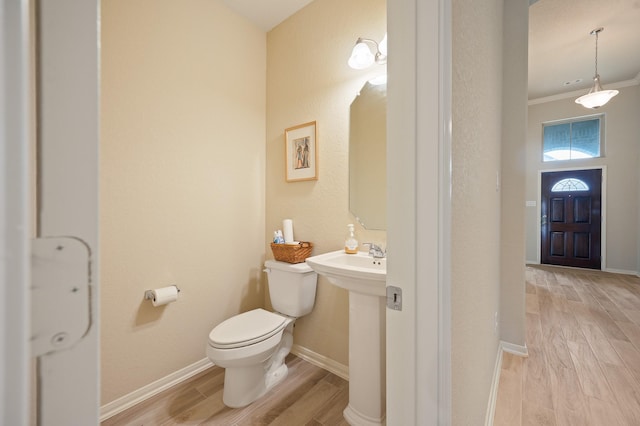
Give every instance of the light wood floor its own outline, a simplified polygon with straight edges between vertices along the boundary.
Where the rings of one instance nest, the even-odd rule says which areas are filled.
[[[592,271],[539,266],[526,268],[526,339],[529,355],[527,359],[504,353],[497,400],[494,425],[537,425],[640,425],[640,278]]]
[[[269,425],[348,426],[341,413],[348,404],[348,382],[341,378],[290,354],[286,362],[290,371],[285,381],[272,389],[263,397],[247,407],[240,409],[232,409],[223,405],[222,396],[224,369],[217,367],[213,367],[182,383],[101,423],[102,426],[121,425],[142,426],[173,425]]]

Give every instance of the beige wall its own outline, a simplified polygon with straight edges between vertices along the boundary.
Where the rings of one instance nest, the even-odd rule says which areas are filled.
[[[503,88],[501,166],[500,184],[501,188],[501,282],[499,323],[501,340],[521,347],[525,345],[525,201],[524,195],[527,112],[528,40],[528,0],[504,2],[503,57]]]
[[[102,404],[113,400],[204,358],[207,335],[213,326],[235,314],[264,304],[262,264],[264,260],[265,176],[266,35],[217,1],[106,0],[102,2],[101,203],[101,294]],[[182,291],[178,302],[155,308],[142,298],[145,290],[176,283]]]
[[[639,197],[637,188],[639,167],[638,158],[640,147],[639,139],[640,131],[640,86],[620,88],[620,94],[614,98],[605,106],[597,110],[589,110],[575,103],[573,98],[558,100],[529,106],[529,114],[527,140],[527,167],[526,200],[538,201],[538,182],[540,170],[582,167],[606,166],[606,248],[606,266],[608,270],[638,272],[638,237],[640,233],[638,219]],[[603,158],[579,160],[568,162],[542,162],[541,146],[542,122],[590,115],[595,113],[605,113],[605,154]],[[537,239],[539,211],[539,206],[527,208],[527,261],[535,261],[538,253]]]
[[[263,257],[272,258],[268,243],[283,218],[293,218],[296,238],[315,242],[315,254],[342,248],[347,223],[355,222],[348,210],[348,161],[349,105],[366,79],[383,70],[353,71],[345,63],[357,36],[381,39],[385,31],[385,1],[317,0],[266,35],[260,32],[216,2],[192,2],[189,7],[176,2],[103,1],[102,200],[102,355],[103,404],[203,358],[206,336],[213,325],[234,314],[262,304],[264,294]],[[500,309],[500,194],[495,188],[501,153],[502,1],[480,6],[465,0],[456,0],[453,11],[453,203],[452,262],[453,424],[481,424],[485,414],[498,339],[494,332],[494,313]],[[315,310],[297,322],[294,342],[340,363],[348,365],[348,295],[320,277]],[[285,183],[283,129],[312,120],[317,120],[320,168],[318,181]],[[175,282],[184,290],[179,302],[153,310],[142,298],[145,289]],[[356,227],[359,240],[386,243],[386,234]],[[481,103],[465,101],[471,96],[487,99]],[[468,28],[478,27],[486,31],[469,33]],[[219,40],[237,40],[231,45]]]
[[[500,219],[501,197],[496,188],[496,173],[501,166],[502,30],[503,4],[501,0],[478,2],[467,0],[455,0],[453,5],[452,136],[452,246],[451,250],[452,322],[452,425],[476,425],[484,423],[499,337],[494,333],[494,313],[499,311],[500,285]]]
[[[316,0],[268,33],[267,105],[266,222],[265,243],[272,239],[273,231],[282,227],[282,219],[293,218],[295,239],[313,241],[314,255],[343,248],[348,223],[354,223],[354,217],[348,212],[348,158],[349,106],[366,80],[377,73],[384,72],[384,67],[376,66],[370,71],[356,71],[347,67],[347,60],[358,36],[381,40],[386,30],[386,4],[384,0],[354,0],[347,2],[339,0]],[[348,293],[320,277],[315,307],[312,313],[298,320],[294,336],[295,343],[344,365],[348,365]],[[317,181],[287,183],[285,179],[284,148],[284,129],[313,120],[317,121],[319,176]],[[386,243],[386,231],[366,231],[356,225],[356,234],[360,242],[371,241]],[[270,250],[266,244],[267,257],[272,257]]]

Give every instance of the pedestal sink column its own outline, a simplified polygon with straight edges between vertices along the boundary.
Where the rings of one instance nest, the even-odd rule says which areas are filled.
[[[386,259],[374,258],[362,251],[355,254],[346,254],[342,251],[335,251],[305,259],[307,264],[318,273],[324,276],[333,284],[349,291],[349,404],[343,413],[346,420],[353,426],[376,426],[385,424],[386,398]]]
[[[386,341],[385,298],[378,296],[359,293],[354,291],[349,291],[349,403],[343,414],[345,418],[351,425],[357,426],[384,425],[386,401]]]

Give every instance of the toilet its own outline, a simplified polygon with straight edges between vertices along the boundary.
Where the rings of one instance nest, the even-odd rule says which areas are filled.
[[[225,405],[234,408],[243,407],[250,404],[287,377],[288,369],[283,359],[289,354],[293,341],[293,327],[295,319],[311,312],[315,302],[317,275],[306,263],[292,264],[268,259],[265,264],[271,301],[275,312],[270,312],[260,308],[239,314],[224,321],[214,328],[209,335],[207,349],[207,356],[215,365],[225,368],[223,399]]]

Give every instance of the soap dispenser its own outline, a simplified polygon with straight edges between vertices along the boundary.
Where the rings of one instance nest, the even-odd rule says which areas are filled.
[[[354,225],[349,223],[348,228],[348,234],[345,240],[345,253],[349,254],[353,254],[357,253],[358,246],[358,242],[356,238],[355,239],[354,229]]]

